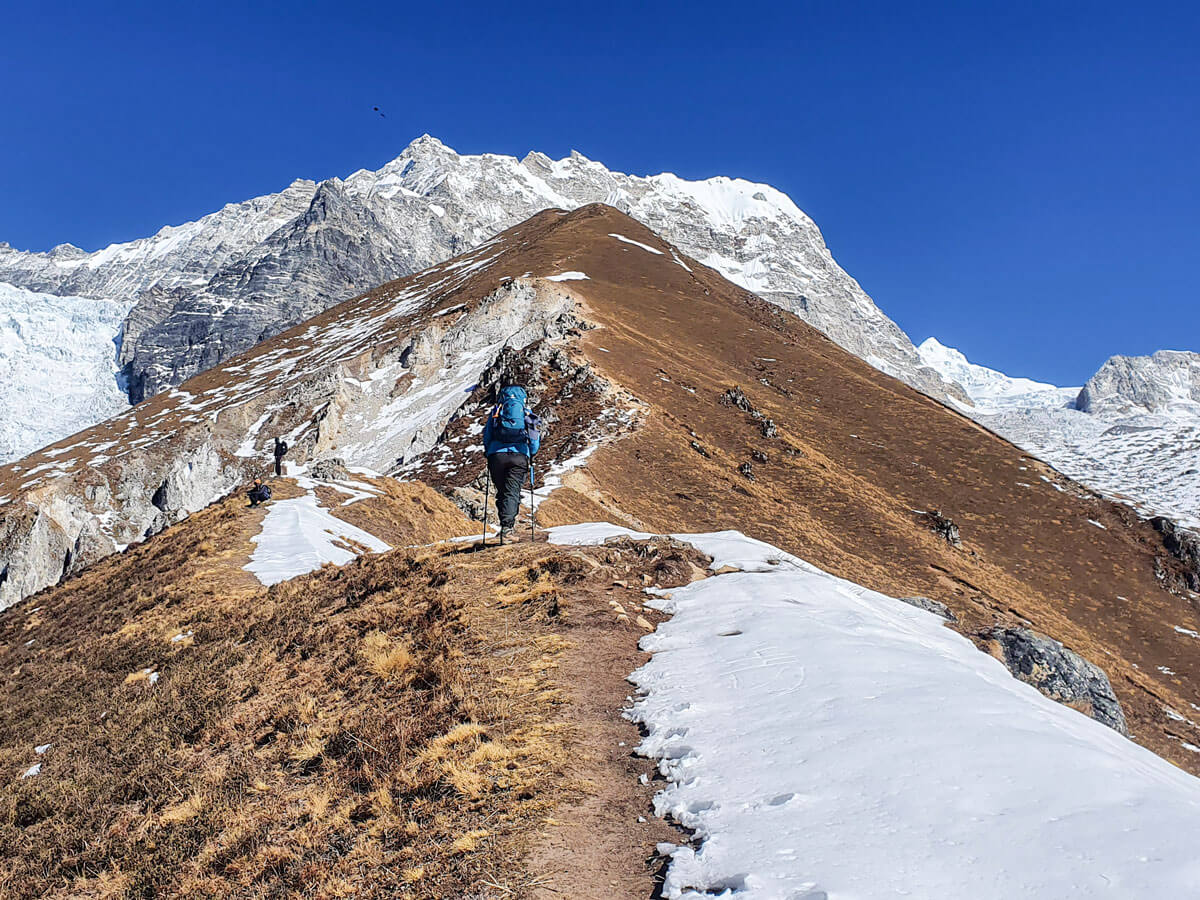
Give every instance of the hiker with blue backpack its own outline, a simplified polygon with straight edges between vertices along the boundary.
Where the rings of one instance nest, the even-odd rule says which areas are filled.
[[[520,495],[525,479],[529,476],[532,493],[532,459],[540,447],[540,421],[527,406],[528,396],[520,385],[507,385],[500,391],[498,402],[489,414],[484,426],[483,439],[489,474],[496,491],[496,506],[500,523],[499,539],[501,544],[514,538],[514,526],[520,503]],[[485,526],[486,522],[486,501],[485,497]]]

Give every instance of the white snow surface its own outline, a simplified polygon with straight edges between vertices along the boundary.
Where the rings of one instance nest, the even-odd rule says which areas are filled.
[[[546,276],[546,280],[556,282],[575,280],[589,280],[589,276],[582,272],[578,271],[568,271],[554,275]]]
[[[1200,528],[1200,416],[1186,400],[1191,381],[1200,371],[1197,354],[1163,351],[1151,357],[1113,357],[1088,384],[1097,410],[1089,413],[1074,407],[1079,388],[1063,388],[1009,376],[968,362],[963,354],[930,338],[919,347],[923,360],[944,377],[964,385],[975,407],[960,407],[963,412],[1070,477],[1112,499],[1127,503],[1144,515],[1165,515],[1188,527]]]
[[[609,236],[621,242],[635,246],[656,255],[664,255],[662,251],[638,241],[626,237],[617,233],[609,233]]]
[[[961,351],[941,344],[936,338],[930,337],[917,347],[923,363],[964,387],[977,412],[984,413],[1014,408],[1061,407],[1071,405],[1081,388],[1063,388],[1021,377],[1012,377],[993,369],[971,363]]]
[[[316,496],[310,491],[301,497],[270,502],[261,532],[251,540],[257,545],[245,570],[252,572],[264,585],[271,585],[315,570],[327,563],[343,565],[360,555],[346,542],[351,541],[373,552],[384,552],[391,549],[389,545],[367,532],[332,515],[318,503]]]
[[[988,900],[1196,896],[1200,873],[1193,837],[1200,824],[1200,781],[1082,714],[1047,699],[931,614],[833,576],[767,544],[731,531],[677,536],[713,557],[713,565],[742,569],[652,596],[650,603],[673,616],[642,642],[653,658],[630,677],[640,691],[629,715],[648,730],[639,752],[657,759],[669,785],[655,797],[656,810],[695,830],[700,848],[674,847],[663,892],[667,898],[731,895],[756,900],[859,900],[900,897]],[[603,523],[550,529],[553,542],[586,545],[629,530]]]
[[[117,344],[123,319],[133,302],[36,293],[0,281],[0,463],[18,459],[32,451],[81,430],[128,407],[128,398],[117,383]]]

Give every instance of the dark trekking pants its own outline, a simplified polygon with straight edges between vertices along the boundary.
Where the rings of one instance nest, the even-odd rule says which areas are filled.
[[[513,528],[519,508],[521,491],[529,471],[529,460],[526,455],[518,452],[497,452],[487,458],[489,474],[495,487],[497,510],[501,528]]]

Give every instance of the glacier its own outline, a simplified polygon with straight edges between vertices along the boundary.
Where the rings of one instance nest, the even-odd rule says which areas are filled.
[[[0,383],[5,387],[0,393],[0,462],[16,459],[122,411],[130,404],[118,380],[119,368],[117,364],[122,322],[133,303],[113,300],[37,293],[0,282]]]

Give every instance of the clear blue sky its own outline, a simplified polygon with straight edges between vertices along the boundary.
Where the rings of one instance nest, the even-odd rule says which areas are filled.
[[[148,4],[32,4],[7,1],[0,8],[0,239],[27,250],[68,241],[88,249],[139,237],[304,177],[319,179],[383,164],[424,131],[465,152],[566,154],[572,147],[621,171],[645,174],[668,170],[694,179],[723,173],[768,182],[789,193],[820,225],[836,258],[917,342],[932,333],[982,363],[1058,383],[1080,384],[1110,353],[1142,354],[1163,347],[1200,350],[1200,297],[1193,281],[1200,248],[1200,3],[849,2],[638,4],[438,3]]]

